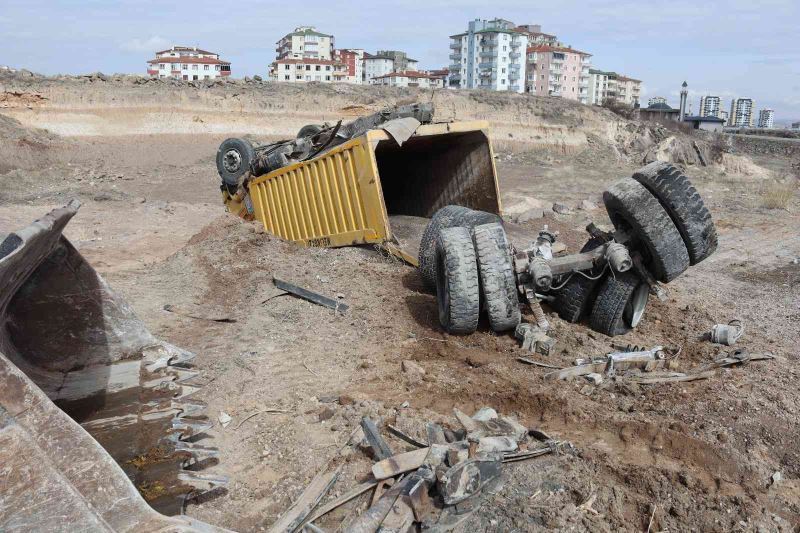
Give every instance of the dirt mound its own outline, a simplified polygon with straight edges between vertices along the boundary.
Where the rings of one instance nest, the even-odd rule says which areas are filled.
[[[24,142],[29,144],[48,145],[57,141],[60,137],[45,130],[23,126],[19,121],[11,117],[0,114],[0,142],[7,142],[11,141],[18,142]]]

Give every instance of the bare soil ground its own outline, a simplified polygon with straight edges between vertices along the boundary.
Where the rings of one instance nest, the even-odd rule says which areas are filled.
[[[227,429],[215,424],[206,442],[221,449],[220,462],[211,468],[232,478],[226,489],[188,505],[187,514],[238,531],[261,531],[270,525],[320,470],[339,464],[345,469],[331,496],[343,494],[369,471],[371,461],[361,449],[347,445],[362,416],[368,415],[422,437],[425,420],[452,422],[452,407],[469,412],[488,405],[576,445],[577,454],[546,457],[510,466],[504,487],[461,527],[461,531],[616,530],[663,531],[793,531],[800,527],[800,393],[797,389],[800,310],[800,200],[795,193],[784,210],[760,207],[764,177],[694,166],[685,169],[711,209],[720,235],[719,252],[669,285],[669,302],[651,302],[641,327],[613,342],[680,347],[680,369],[699,367],[727,350],[703,339],[712,325],[739,317],[747,327],[739,348],[776,354],[776,360],[723,371],[709,381],[641,386],[611,380],[600,386],[544,380],[545,369],[517,363],[521,351],[512,336],[493,334],[485,323],[475,335],[451,338],[438,328],[435,298],[423,290],[415,270],[370,248],[306,249],[271,237],[223,212],[213,156],[225,133],[131,134],[125,125],[113,135],[45,137],[37,150],[0,170],[0,233],[15,229],[75,196],[85,203],[66,235],[137,311],[156,335],[197,353],[199,398],[207,402],[212,419],[223,411],[234,418]],[[507,141],[496,143],[501,190],[507,203],[522,195],[574,205],[587,198],[599,204],[602,190],[640,164],[639,157],[624,152],[630,141],[600,134],[607,112],[578,108],[588,118],[564,128],[588,140],[568,149]],[[546,362],[567,367],[575,358],[610,352],[612,339],[552,316],[558,349]],[[531,232],[547,222],[573,250],[586,240],[583,228],[589,220],[609,224],[602,207],[527,223]],[[273,275],[346,302],[352,307],[345,316],[281,293],[270,283]],[[366,505],[366,495],[330,514],[321,524],[327,530],[343,529]],[[236,320],[230,324],[191,318],[163,310],[166,304]],[[422,378],[401,371],[401,360],[414,360],[426,370]],[[49,114],[44,106],[31,121],[58,122],[62,109]],[[21,145],[18,137],[3,132],[7,151]],[[790,166],[776,160],[771,171],[780,174]],[[594,496],[593,512],[578,507]],[[520,121],[510,139],[529,126]],[[784,479],[772,485],[770,478],[777,471]],[[22,119],[29,112],[18,108],[12,115]],[[402,442],[390,441],[395,450],[404,450]],[[530,116],[525,121],[559,120]],[[538,98],[531,107],[547,107]],[[112,113],[103,122],[114,125]]]

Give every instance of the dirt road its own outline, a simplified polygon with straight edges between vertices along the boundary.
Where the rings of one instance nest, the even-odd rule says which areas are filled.
[[[221,449],[219,464],[209,467],[232,478],[227,489],[188,505],[188,515],[244,532],[268,527],[323,467],[341,464],[345,470],[331,495],[343,494],[369,471],[370,459],[347,442],[362,416],[370,415],[422,437],[425,420],[449,421],[453,406],[469,412],[488,405],[575,444],[578,454],[543,458],[511,467],[503,489],[463,526],[463,531],[616,530],[790,531],[800,527],[800,433],[798,426],[797,356],[800,313],[800,202],[795,194],[785,211],[760,207],[762,184],[757,178],[692,167],[686,170],[711,209],[721,238],[718,253],[669,285],[670,301],[652,303],[639,329],[615,341],[648,346],[660,344],[680,348],[679,367],[692,370],[725,351],[702,338],[714,323],[740,318],[747,328],[740,347],[756,352],[771,351],[778,359],[721,372],[712,379],[690,383],[639,386],[610,381],[600,387],[544,380],[545,369],[522,365],[514,359],[522,354],[512,336],[495,336],[484,323],[476,335],[452,338],[439,331],[434,297],[423,290],[414,270],[369,248],[305,249],[275,239],[223,212],[212,155],[225,134],[65,137],[45,167],[6,172],[0,194],[0,232],[19,226],[75,196],[85,203],[66,233],[109,282],[124,295],[156,335],[197,353],[199,398],[207,402],[212,419],[223,411],[234,418],[227,429],[215,424],[205,442]],[[499,149],[498,168],[505,202],[523,195],[574,205],[587,198],[598,204],[602,190],[638,164],[603,144],[566,154],[562,151]],[[610,352],[610,338],[552,317],[558,350],[547,362],[566,367],[577,357]],[[582,229],[588,220],[608,224],[603,208],[564,215],[548,214],[543,222],[558,230],[571,249],[585,240]],[[346,316],[277,292],[270,282],[274,275],[349,303]],[[343,527],[367,505],[359,498],[328,516],[322,524],[328,531]],[[166,304],[232,319],[226,324],[163,311]],[[426,370],[422,377],[401,371],[401,360],[414,360]],[[593,511],[578,506],[593,497]],[[779,471],[783,480],[773,485],[770,478]]]

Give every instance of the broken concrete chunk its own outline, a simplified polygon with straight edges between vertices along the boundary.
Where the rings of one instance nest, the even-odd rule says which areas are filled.
[[[502,471],[502,463],[498,460],[490,460],[470,459],[450,468],[439,481],[438,487],[446,505],[456,504],[476,494],[488,483],[501,475]]]
[[[448,442],[445,436],[444,431],[440,425],[429,421],[426,425],[426,432],[429,445],[440,444],[445,444]]]
[[[225,428],[229,425],[232,420],[232,417],[223,411],[221,411],[218,416],[218,421],[223,428]]]
[[[467,433],[471,433],[479,430],[481,426],[480,423],[474,420],[464,413],[457,408],[453,408],[454,417],[455,416],[459,422],[467,432]]]
[[[602,374],[601,374],[594,372],[588,374],[584,376],[587,381],[594,385],[598,385],[602,383],[603,382],[603,378]]]
[[[571,209],[565,204],[557,202],[553,204],[552,209],[555,212],[561,214],[569,214],[571,213]]]
[[[475,413],[472,417],[473,420],[480,421],[485,421],[498,418],[498,414],[493,408],[487,407],[483,407]]]
[[[372,470],[373,475],[376,480],[386,479],[411,470],[415,470],[424,464],[429,454],[430,448],[422,448],[412,451],[398,454],[378,462],[373,465]]]
[[[518,444],[515,438],[504,436],[499,436],[497,437],[483,437],[479,439],[477,449],[478,453],[503,452],[510,452],[518,450]]]
[[[498,419],[503,424],[505,432],[504,434],[512,436],[519,442],[527,435],[528,429],[513,418],[508,416],[503,416]]]

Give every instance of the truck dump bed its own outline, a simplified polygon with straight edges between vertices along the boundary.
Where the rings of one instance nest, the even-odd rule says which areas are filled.
[[[501,207],[493,155],[488,135],[488,122],[482,121],[421,125],[410,138],[400,144],[385,130],[373,129],[310,160],[284,167],[251,180],[248,189],[253,215],[268,232],[285,239],[311,246],[342,246],[371,243],[397,244],[390,222],[391,215],[429,217],[444,205],[456,204],[500,215]],[[228,196],[226,202],[230,211],[245,215],[244,206]]]

